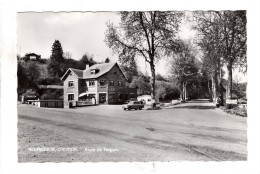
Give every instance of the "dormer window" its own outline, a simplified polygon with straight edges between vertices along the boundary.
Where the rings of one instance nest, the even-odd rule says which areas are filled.
[[[99,71],[99,69],[91,69],[90,72],[92,74],[97,74]]]
[[[93,69],[92,71],[91,69],[91,74],[95,74],[95,69]]]

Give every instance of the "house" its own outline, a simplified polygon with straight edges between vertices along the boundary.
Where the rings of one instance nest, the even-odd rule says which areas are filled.
[[[38,55],[34,53],[29,53],[25,55],[25,59],[28,60],[37,60],[41,59],[41,55]]]
[[[95,99],[95,104],[113,104],[122,103],[126,100],[137,97],[137,90],[135,89],[126,87],[125,82],[126,84],[126,78],[117,63],[105,63],[101,64],[96,64],[90,67],[87,64],[85,70],[82,70],[70,68],[66,71],[61,80],[63,80],[64,98],[64,107],[69,107],[70,105],[75,106],[82,105],[82,101],[86,101],[90,100]]]

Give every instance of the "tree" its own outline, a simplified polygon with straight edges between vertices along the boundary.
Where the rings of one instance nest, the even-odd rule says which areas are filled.
[[[237,74],[236,74],[233,79],[233,87],[234,87],[233,91],[234,91],[236,95],[237,101],[238,103],[238,99],[243,98],[247,97],[246,96],[245,93],[246,95],[246,85],[242,83],[241,84],[242,78]]]
[[[246,16],[246,11],[225,11],[221,12],[218,12],[219,17],[220,21],[220,24],[222,28],[223,47],[223,57],[226,63],[227,63],[228,75],[228,98],[232,98],[232,83],[233,69],[238,66],[246,66],[246,53],[247,47],[246,43],[247,39],[246,32],[246,25],[247,21]]]
[[[44,91],[40,98],[40,99],[45,100],[59,100],[63,99],[63,90],[57,89],[48,89]]]
[[[119,59],[120,65],[121,70],[122,70],[126,77],[128,82],[131,83],[133,78],[138,76],[139,74],[138,75],[138,70],[136,62],[134,58],[135,57],[128,57],[128,61],[122,61],[122,59]]]
[[[23,94],[25,97],[34,98],[39,96],[37,92],[33,89],[27,89]]]
[[[91,66],[95,64],[96,64],[98,63],[94,60],[93,55],[88,55],[90,54],[85,53],[82,57],[80,61],[86,65],[87,63],[90,67]]]
[[[179,27],[179,23],[181,22],[182,13],[178,12],[173,12],[151,11],[149,12],[120,12],[121,18],[121,22],[118,27],[114,26],[112,23],[108,23],[108,28],[105,34],[106,38],[105,40],[107,44],[113,51],[119,55],[119,58],[128,58],[124,55],[132,55],[135,57],[141,57],[145,59],[145,61],[149,63],[152,77],[150,82],[151,84],[151,95],[154,100],[155,94],[155,63],[157,62],[166,54],[173,51],[178,50],[179,47],[176,41],[176,35],[178,31]],[[127,59],[124,61],[128,61]]]
[[[168,81],[160,74],[156,74],[155,79],[161,81]]]
[[[26,69],[22,66],[21,62],[18,61],[17,73],[18,85],[18,89],[17,87],[18,92],[18,96],[19,95],[25,92],[27,87],[28,87],[28,82],[27,73]]]
[[[63,52],[61,44],[59,40],[55,40],[52,46],[51,54],[50,58],[50,62],[48,66],[48,70],[50,74],[51,75],[57,78],[60,78],[65,73],[66,69],[64,66],[64,61]]]
[[[110,63],[110,60],[108,56],[105,60],[105,63]]]
[[[197,77],[199,70],[199,68],[196,62],[195,55],[195,53],[192,46],[190,42],[184,42],[183,44],[182,51],[178,54],[174,55],[171,64],[171,71],[173,75],[174,78],[178,80],[182,93],[181,92],[183,101],[186,101],[187,95],[187,84],[191,81],[192,81]]]
[[[27,67],[26,71],[27,69],[26,75],[27,73],[27,78],[30,84],[31,83],[33,85],[37,85],[39,81],[40,77],[41,73],[40,75],[39,66],[34,62],[29,62],[28,64],[27,62]]]
[[[67,59],[72,59],[72,53],[68,52],[67,50],[64,54],[64,58]]]
[[[155,97],[159,102],[161,98],[163,101],[167,93],[166,92],[166,85],[163,83],[159,82],[159,84],[157,81],[156,85],[155,96],[157,97]]]
[[[130,84],[128,85],[133,88],[137,88],[137,94],[140,95],[150,94],[151,92],[151,87],[149,83],[150,82],[150,78],[140,73],[138,76],[134,76]]]
[[[208,80],[208,87],[212,102],[217,100],[217,96],[220,95],[223,97],[222,78],[223,72],[222,74],[223,61],[222,56],[221,39],[220,34],[221,36],[221,29],[219,24],[218,26],[218,23],[212,21],[216,21],[218,17],[216,13],[211,11],[207,12],[202,11],[198,11],[193,13],[193,18],[195,23],[193,27],[195,29],[198,31],[197,43],[198,45],[201,49],[203,53],[202,60],[202,74],[206,76]]]
[[[207,12],[195,12],[194,15],[197,22],[197,28],[202,36],[209,42],[212,47],[211,49],[205,49],[209,52],[211,51],[215,53],[211,55],[210,53],[211,57],[216,56],[218,60],[223,59],[222,61],[227,65],[228,73],[228,88],[227,90],[228,94],[228,98],[232,98],[232,79],[233,69],[238,67],[246,69],[247,64],[246,51],[247,47],[246,43],[247,39],[246,32],[246,25],[247,21],[246,16],[246,11],[211,11]],[[213,60],[212,64],[216,63]]]

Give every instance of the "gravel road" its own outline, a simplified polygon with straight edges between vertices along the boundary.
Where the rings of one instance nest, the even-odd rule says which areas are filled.
[[[124,111],[120,105],[104,105],[67,109],[39,108],[34,106],[22,105],[18,105],[18,158],[19,162],[101,162],[137,161],[141,162],[156,161],[242,161],[247,160],[247,118],[229,115],[220,110],[215,108],[212,104],[204,100],[200,100],[178,105],[168,109],[154,110],[138,110]]]

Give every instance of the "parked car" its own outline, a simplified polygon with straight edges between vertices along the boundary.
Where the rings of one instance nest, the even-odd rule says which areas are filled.
[[[144,104],[142,102],[138,101],[130,101],[129,103],[122,106],[122,107],[124,110],[128,109],[129,110],[133,109],[138,110],[136,109],[142,110],[143,107],[144,109]]]
[[[127,104],[131,101],[137,101],[137,99],[135,98],[130,98],[130,99],[125,101],[124,104]]]

